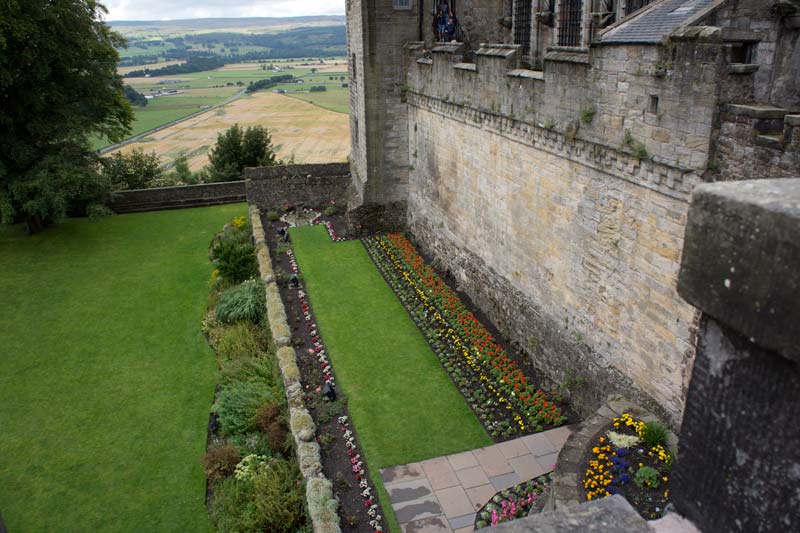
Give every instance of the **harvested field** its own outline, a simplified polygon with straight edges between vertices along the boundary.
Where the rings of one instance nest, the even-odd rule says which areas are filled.
[[[271,132],[273,145],[279,146],[278,156],[284,160],[294,155],[296,163],[315,163],[345,161],[350,151],[349,117],[345,114],[333,112],[299,100],[274,93],[261,92],[238,100],[228,105],[150,135],[142,141],[128,145],[119,150],[126,152],[138,147],[147,152],[155,151],[166,164],[171,163],[182,151],[189,159],[189,166],[194,171],[208,164],[207,150],[215,144],[218,133],[237,123],[242,127],[258,125],[266,126]]]

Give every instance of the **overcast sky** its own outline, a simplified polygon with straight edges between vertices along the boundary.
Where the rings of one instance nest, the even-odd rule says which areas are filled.
[[[312,15],[344,15],[344,0],[106,0],[102,2],[109,10],[107,20],[153,20],[176,19],[230,17],[278,17]]]

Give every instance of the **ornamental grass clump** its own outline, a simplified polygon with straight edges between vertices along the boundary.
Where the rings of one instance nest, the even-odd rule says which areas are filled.
[[[218,356],[221,361],[226,361],[243,358],[250,358],[262,356],[266,346],[264,342],[264,337],[261,333],[263,330],[247,322],[237,322],[223,331],[219,336],[214,347]]]
[[[256,414],[260,406],[268,402],[275,402],[277,397],[273,388],[265,383],[254,381],[231,384],[221,390],[217,399],[212,408],[213,412],[217,413],[222,434],[229,435],[250,433],[256,429]]]
[[[666,442],[667,436],[667,429],[662,425],[656,422],[647,422],[641,432],[641,439],[647,446],[652,447]]]
[[[257,324],[261,322],[266,314],[265,297],[265,290],[263,282],[259,280],[249,280],[223,292],[220,296],[215,309],[215,319],[222,324],[233,324],[241,321],[245,321]]]
[[[257,457],[248,468],[248,474],[240,479],[229,477],[216,486],[213,499],[210,506],[211,517],[218,531],[225,532],[264,531],[293,533],[303,528],[306,522],[304,490],[302,479],[296,465],[283,459]]]

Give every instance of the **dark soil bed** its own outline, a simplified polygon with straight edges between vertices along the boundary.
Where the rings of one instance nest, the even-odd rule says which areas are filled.
[[[643,442],[626,447],[616,447],[606,434],[610,431],[629,436],[638,436],[634,426],[626,424],[625,420],[616,419],[604,428],[593,441],[592,446],[583,457],[582,463],[585,467],[582,483],[583,492],[587,500],[597,499],[615,494],[623,495],[644,519],[651,520],[660,518],[670,501],[670,482],[673,459],[665,444],[649,446]],[[642,468],[651,469],[652,476],[647,482],[640,478],[637,484],[637,474]]]
[[[274,222],[262,217],[265,235],[271,254],[274,269],[286,311],[289,325],[292,330],[292,344],[297,353],[297,362],[301,372],[301,380],[305,393],[305,402],[317,425],[324,476],[332,481],[334,494],[340,502],[341,527],[344,532],[372,533],[375,529],[370,524],[372,517],[368,516],[365,501],[361,494],[363,490],[353,472],[352,458],[345,444],[343,427],[339,422],[339,417],[348,415],[346,400],[337,387],[337,401],[331,402],[324,398],[323,391],[325,378],[322,366],[308,351],[314,347],[315,338],[321,337],[319,330],[313,337],[306,323],[316,324],[312,306],[307,306],[313,320],[305,321],[303,306],[298,297],[298,290],[290,287],[289,278],[292,273],[292,266],[286,253],[277,253],[283,242],[277,231],[285,229],[290,225],[280,221]],[[351,424],[346,428],[354,433],[358,443],[355,427]],[[379,506],[374,488],[370,486],[375,496],[371,501]],[[333,374],[335,379],[335,369],[331,369]],[[379,507],[378,514],[383,514]]]

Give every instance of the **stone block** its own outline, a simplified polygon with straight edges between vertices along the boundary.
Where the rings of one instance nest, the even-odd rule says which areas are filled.
[[[708,184],[698,186],[695,190],[687,224],[682,264],[677,289],[687,301],[760,345],[778,352],[796,362],[800,362],[800,339],[797,326],[800,322],[800,272],[797,266],[800,262],[800,179],[780,179]]]

